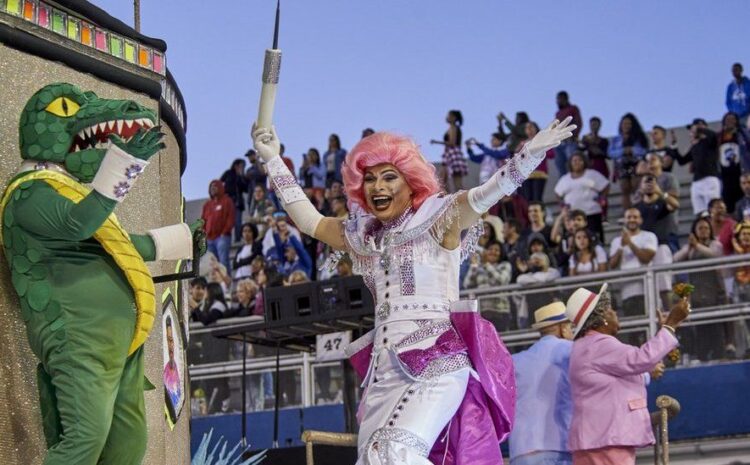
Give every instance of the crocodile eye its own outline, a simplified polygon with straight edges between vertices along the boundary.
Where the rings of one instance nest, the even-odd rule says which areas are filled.
[[[80,110],[80,105],[71,99],[66,97],[58,97],[49,104],[45,109],[46,111],[51,113],[57,116],[64,117],[70,117],[76,114]]]

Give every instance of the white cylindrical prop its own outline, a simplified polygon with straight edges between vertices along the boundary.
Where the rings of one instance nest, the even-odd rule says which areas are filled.
[[[279,76],[281,57],[281,50],[275,49],[266,49],[262,79],[262,87],[259,105],[258,115],[256,125],[260,128],[270,128],[272,124],[276,93]]]

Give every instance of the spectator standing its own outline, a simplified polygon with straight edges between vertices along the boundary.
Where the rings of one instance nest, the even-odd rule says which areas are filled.
[[[246,223],[242,225],[242,246],[236,254],[233,263],[233,277],[235,282],[241,280],[252,277],[252,269],[251,264],[253,259],[258,256],[262,256],[262,246],[258,239],[258,227],[251,223]]]
[[[237,241],[241,240],[241,234],[242,216],[245,209],[245,201],[244,196],[247,192],[248,185],[244,175],[245,169],[245,161],[242,159],[235,159],[230,168],[223,173],[220,179],[223,183],[225,188],[225,193],[233,200],[235,215],[234,240]]]
[[[741,175],[740,181],[740,185],[744,195],[737,203],[735,207],[735,218],[737,222],[750,221],[750,172]]]
[[[670,132],[671,145],[667,145],[666,140],[666,129],[658,124],[652,127],[651,136],[651,145],[646,156],[648,158],[650,154],[655,154],[661,158],[663,171],[671,173],[674,161],[680,158],[680,154],[676,147],[677,141],[676,136],[673,129]]]
[[[573,236],[574,240],[568,264],[569,270],[569,274],[572,276],[606,271],[608,266],[607,257],[604,249],[600,245],[596,244],[596,239],[592,232],[586,229],[578,229]]]
[[[590,133],[583,136],[580,146],[580,148],[588,158],[592,169],[602,174],[605,178],[609,179],[609,168],[606,161],[608,157],[609,140],[600,136],[599,133],[601,126],[601,119],[595,116],[590,119]]]
[[[443,137],[443,141],[431,140],[431,143],[435,144],[444,145],[444,151],[442,157],[442,161],[446,178],[444,183],[447,188],[448,184],[447,179],[452,179],[453,192],[463,189],[463,177],[468,174],[468,167],[464,156],[461,150],[463,116],[459,110],[450,110],[446,117],[446,121],[449,127]]]
[[[569,206],[564,205],[560,213],[553,224],[551,236],[553,241],[558,244],[557,257],[557,263],[561,265],[560,269],[564,276],[569,273],[569,268],[563,265],[568,264],[575,247],[574,238],[576,230],[583,229],[588,230],[588,225],[585,213],[580,210],[570,210]],[[598,237],[592,235],[595,243],[598,242]]]
[[[501,161],[506,159],[513,155],[505,146],[504,134],[498,133],[493,133],[491,137],[490,147],[486,146],[475,139],[471,138],[466,141],[467,154],[471,161],[480,165],[479,170],[479,175],[480,185],[485,182],[498,170],[501,165]],[[482,153],[476,154],[472,150],[472,146],[476,146]]]
[[[498,132],[503,133],[503,122],[510,132],[508,139],[508,148],[512,153],[516,153],[519,149],[520,143],[526,139],[526,125],[530,120],[528,114],[522,111],[516,112],[515,123],[511,123],[509,119],[501,111],[498,116]]]
[[[704,119],[696,118],[688,127],[691,134],[691,148],[685,156],[681,156],[678,160],[681,165],[692,161],[693,182],[690,189],[693,211],[696,215],[707,209],[710,200],[721,196],[721,184],[720,180],[717,135],[709,129]]]
[[[546,223],[546,209],[544,204],[540,201],[529,201],[527,212],[528,212],[529,223],[524,231],[523,235],[528,238],[531,234],[536,233],[541,234],[548,245],[555,246],[557,243],[552,240],[552,226]]]
[[[662,190],[654,175],[648,174],[642,178],[638,194],[639,200],[634,207],[639,210],[643,220],[642,229],[654,233],[657,237],[659,244],[669,246],[670,238],[677,236],[676,223],[674,217],[674,213],[679,206],[679,199]]]
[[[521,186],[519,191],[522,196],[529,201],[543,201],[544,189],[547,181],[548,175],[547,159],[555,156],[554,148],[547,151],[547,155]],[[520,145],[519,150],[539,132],[539,126],[534,122],[528,122],[525,126],[526,139]]]
[[[509,219],[504,222],[503,232],[504,238],[503,249],[503,255],[512,266],[512,282],[516,282],[519,271],[517,264],[526,259],[526,242],[521,235],[522,230],[519,222],[514,219]]]
[[[231,235],[234,227],[235,217],[234,201],[226,195],[222,181],[218,180],[212,180],[209,186],[209,199],[203,205],[201,218],[204,220],[208,251],[214,254],[227,269],[230,269],[230,263],[229,254],[232,240]]]
[[[568,431],[572,417],[572,403],[568,373],[570,354],[573,346],[571,325],[565,316],[565,305],[559,301],[537,309],[534,314],[535,323],[531,327],[541,332],[541,338],[528,349],[513,355],[513,361],[517,391],[515,423],[509,438],[510,458],[510,465],[541,465],[545,464],[572,465],[572,457],[567,446]]]
[[[683,330],[681,341],[684,351],[703,361],[718,360],[723,354],[722,350],[728,342],[725,323],[711,323],[690,327]],[[693,222],[687,243],[674,254],[674,261],[678,262],[698,260],[721,257],[723,253],[722,245],[714,237],[709,219],[705,217],[699,217]],[[726,304],[727,299],[724,282],[720,270],[693,271],[687,275],[687,281],[696,288],[691,295],[691,302],[696,308],[701,309],[718,306]]]
[[[320,209],[323,204],[326,185],[328,175],[326,166],[321,163],[318,150],[314,148],[310,148],[303,159],[303,163],[300,169],[300,177],[303,181],[303,188],[311,190],[316,207]],[[329,182],[339,182],[334,179]]]
[[[665,366],[660,361],[679,344],[674,331],[687,317],[690,311],[689,303],[684,299],[672,307],[660,330],[640,348],[622,343],[616,338],[620,325],[605,284],[598,295],[582,288],[577,289],[568,301],[566,308],[567,318],[574,322],[574,343],[570,358],[569,374],[573,404],[573,414],[568,442],[575,465],[592,465],[602,464],[635,465],[635,449],[655,443],[648,409],[646,387],[651,377],[661,377]]]
[[[556,98],[558,109],[555,116],[557,120],[562,121],[567,117],[572,117],[572,122],[576,127],[571,138],[568,139],[555,148],[555,164],[558,170],[559,175],[562,176],[567,173],[569,159],[577,149],[579,134],[583,126],[581,115],[577,106],[570,103],[567,91],[559,91]]]
[[[328,185],[335,180],[342,183],[341,168],[347,153],[342,147],[340,139],[337,134],[330,134],[328,142],[328,149],[323,156],[323,161],[326,171],[326,184]]]
[[[733,79],[727,87],[725,100],[727,111],[736,113],[739,116],[742,126],[746,125],[748,117],[750,114],[750,81],[747,77],[743,76],[743,66],[739,63],[734,63],[731,70]]]
[[[512,268],[510,263],[502,258],[502,245],[496,241],[486,244],[481,260],[481,264],[477,254],[472,255],[470,266],[463,283],[465,289],[480,289],[505,285],[509,284],[512,276]],[[510,330],[511,318],[511,310],[508,296],[480,298],[479,303],[481,315],[493,324],[498,332],[504,332]]]
[[[610,248],[610,254],[609,268],[615,270],[629,270],[649,266],[652,262],[658,247],[658,239],[652,232],[640,230],[643,222],[639,209],[630,208],[625,211],[624,218],[625,227],[622,231],[621,235],[613,239]],[[623,285],[621,293],[623,311],[625,316],[645,316],[645,307],[643,283],[639,278]]]
[[[569,163],[570,172],[560,178],[555,187],[555,192],[560,200],[571,209],[578,209],[584,211],[587,217],[588,228],[598,234],[600,241],[604,240],[602,209],[600,199],[607,196],[610,182],[598,172],[588,168],[588,163],[584,155],[580,152],[574,152],[570,158]]]
[[[733,218],[728,215],[725,202],[720,198],[715,198],[710,201],[708,205],[708,210],[713,232],[722,245],[724,255],[731,255],[733,250],[732,239],[736,223]]]
[[[620,120],[618,135],[614,136],[609,147],[609,156],[614,162],[614,181],[619,181],[622,193],[623,209],[631,207],[631,195],[637,187],[636,168],[645,155],[648,147],[648,140],[637,118],[631,113],[626,113]]]
[[[265,168],[254,149],[251,149],[246,152],[245,157],[248,158],[248,165],[245,175],[248,185],[248,192],[252,192],[256,186],[262,186],[265,190],[267,187],[267,174]]]
[[[651,151],[646,156],[646,171],[643,176],[653,176],[663,196],[666,194],[665,200],[670,199],[674,206],[672,199],[676,200],[676,206],[669,216],[671,220],[667,242],[674,253],[679,247],[679,243],[678,239],[679,227],[678,217],[680,189],[679,182],[674,174],[663,171],[664,158],[660,155],[658,151]],[[640,193],[636,195],[636,203],[641,201]]]
[[[640,211],[643,222],[641,226],[643,230],[652,232],[657,236],[658,244],[657,251],[652,261],[652,265],[665,265],[673,263],[672,254],[679,246],[672,247],[669,242],[671,237],[677,237],[673,215],[679,204],[678,199],[661,190],[654,176],[648,174],[641,179],[638,195],[640,201],[634,205]],[[656,277],[656,285],[663,301],[664,309],[669,305],[669,297],[672,287],[671,275],[667,273],[659,273]]]
[[[256,185],[248,202],[248,217],[247,222],[255,225],[258,229],[258,237],[264,236],[266,219],[271,213],[269,213],[269,209],[273,210],[274,208],[272,201],[268,198],[265,186],[261,185]]]
[[[302,271],[309,279],[313,263],[309,255],[298,238],[287,231],[285,234],[282,229],[274,226],[273,232],[273,236],[276,247],[276,255],[280,258],[279,271],[283,276],[287,277],[297,270]]]
[[[731,112],[724,115],[722,122],[722,130],[718,133],[719,159],[721,167],[722,196],[730,213],[734,213],[736,203],[742,198],[743,194],[740,185],[741,171],[748,171],[750,164],[748,149],[750,138],[745,128],[740,127],[739,119],[736,113]]]

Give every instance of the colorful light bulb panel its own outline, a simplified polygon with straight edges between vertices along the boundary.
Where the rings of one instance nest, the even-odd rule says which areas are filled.
[[[166,59],[163,53],[151,47],[136,42],[90,23],[85,20],[41,0],[0,0],[0,12],[15,16],[81,44],[94,48],[101,52],[162,75],[166,75]]]

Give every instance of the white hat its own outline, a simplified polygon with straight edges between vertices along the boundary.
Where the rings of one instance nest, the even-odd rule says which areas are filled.
[[[604,282],[598,294],[596,294],[584,288],[580,288],[575,291],[568,300],[565,311],[567,318],[573,323],[573,333],[575,337],[583,326],[586,321],[595,308],[600,299],[602,294],[607,290],[608,285]]]
[[[561,302],[555,302],[537,309],[534,313],[534,318],[535,322],[531,327],[535,329],[540,329],[561,323],[568,320],[566,317],[566,306]]]

